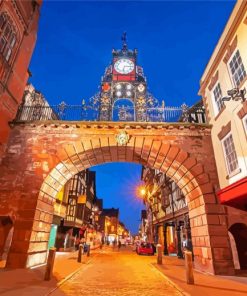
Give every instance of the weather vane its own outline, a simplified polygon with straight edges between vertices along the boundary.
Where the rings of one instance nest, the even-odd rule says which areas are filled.
[[[122,48],[123,50],[127,50],[127,34],[125,31],[122,35],[121,39],[122,41],[122,45],[123,43]]]

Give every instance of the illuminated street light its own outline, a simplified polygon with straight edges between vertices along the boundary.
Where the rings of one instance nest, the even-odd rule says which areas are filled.
[[[143,196],[145,196],[146,192],[146,189],[145,188],[141,188],[140,190],[140,194]]]
[[[144,198],[146,196],[147,192],[146,188],[144,187],[146,186],[140,185],[142,186],[138,186],[136,189],[136,193],[137,197],[142,198]]]

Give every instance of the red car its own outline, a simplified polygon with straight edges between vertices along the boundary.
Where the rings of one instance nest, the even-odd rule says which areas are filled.
[[[142,243],[138,245],[136,251],[138,255],[144,254],[149,255],[154,255],[154,249],[151,243],[142,242]]]

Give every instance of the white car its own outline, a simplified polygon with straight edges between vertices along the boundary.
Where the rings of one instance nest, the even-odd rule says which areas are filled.
[[[132,249],[134,251],[136,251],[138,246],[139,246],[141,242],[139,241],[134,241]]]

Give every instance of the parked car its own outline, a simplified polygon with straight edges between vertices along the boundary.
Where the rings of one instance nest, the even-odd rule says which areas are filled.
[[[136,251],[138,255],[144,254],[147,255],[154,255],[154,249],[151,243],[142,242],[142,243],[137,246]]]

